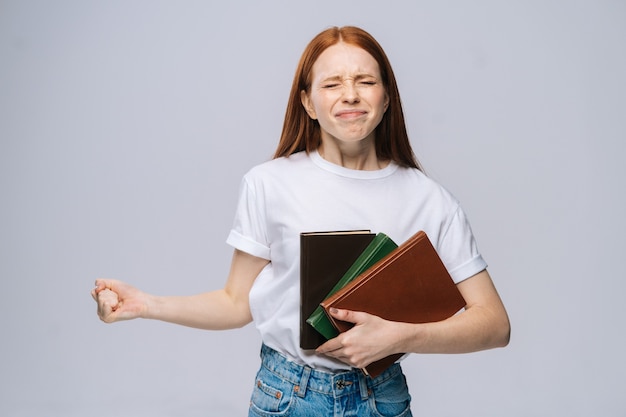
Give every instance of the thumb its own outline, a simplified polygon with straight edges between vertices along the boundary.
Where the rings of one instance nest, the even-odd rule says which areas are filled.
[[[364,321],[366,316],[366,313],[342,309],[331,308],[330,312],[333,317],[338,320],[347,322],[355,324],[358,324]]]
[[[104,289],[97,294],[98,310],[98,314],[101,320],[108,323],[115,321],[115,312],[118,308],[120,304],[117,294],[112,291],[108,289]]]

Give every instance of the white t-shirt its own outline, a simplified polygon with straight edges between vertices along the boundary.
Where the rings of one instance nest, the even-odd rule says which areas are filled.
[[[399,245],[418,231],[424,230],[456,283],[486,269],[486,264],[478,251],[468,222],[456,199],[447,191],[417,169],[401,167],[394,163],[375,171],[352,170],[327,162],[316,152],[309,153],[300,152],[290,156],[272,160],[252,168],[242,179],[239,201],[232,229],[226,243],[240,250],[271,261],[256,279],[250,293],[249,301],[254,322],[265,344],[289,357],[293,361],[323,370],[348,369],[347,365],[310,350],[303,350],[299,348],[300,268],[300,233],[305,232],[362,229],[385,233]]]

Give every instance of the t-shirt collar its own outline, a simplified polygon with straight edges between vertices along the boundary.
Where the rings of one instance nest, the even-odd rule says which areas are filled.
[[[340,176],[357,179],[377,179],[386,177],[394,173],[399,166],[393,161],[392,161],[384,168],[376,170],[359,170],[347,168],[330,162],[324,159],[317,150],[310,152],[310,158],[315,165],[324,170]]]

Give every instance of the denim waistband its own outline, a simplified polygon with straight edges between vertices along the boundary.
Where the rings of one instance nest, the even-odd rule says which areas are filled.
[[[303,396],[308,389],[321,393],[336,396],[351,395],[358,391],[364,400],[370,395],[370,389],[396,376],[402,372],[400,365],[395,363],[375,378],[368,377],[360,369],[356,369],[334,372],[327,372],[314,369],[308,366],[295,363],[282,354],[263,344],[261,350],[262,366],[283,379],[297,386],[298,395]]]

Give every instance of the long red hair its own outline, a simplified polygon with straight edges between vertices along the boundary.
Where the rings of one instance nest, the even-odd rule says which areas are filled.
[[[383,84],[389,97],[389,106],[375,132],[375,144],[377,157],[384,160],[392,160],[400,165],[422,169],[413,152],[409,141],[402,109],[400,97],[394,74],[389,61],[384,51],[377,41],[367,32],[357,27],[346,26],[344,27],[332,27],[320,33],[308,44],[303,53],[297,67],[288,101],[282,133],[274,158],[285,156],[301,151],[310,152],[318,148],[321,142],[321,134],[318,122],[310,118],[303,107],[301,100],[301,91],[309,93],[311,85],[312,66],[325,49],[340,42],[344,42],[361,48],[369,53],[378,63]]]

